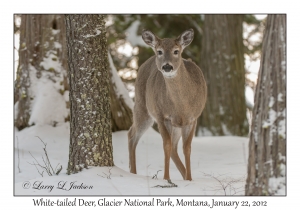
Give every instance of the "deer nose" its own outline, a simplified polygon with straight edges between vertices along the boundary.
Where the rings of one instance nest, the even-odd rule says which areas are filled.
[[[165,65],[161,68],[166,72],[171,72],[169,71],[173,70],[173,66],[172,66],[168,64]]]

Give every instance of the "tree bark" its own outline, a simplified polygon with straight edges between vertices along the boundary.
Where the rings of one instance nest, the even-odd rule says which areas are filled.
[[[15,84],[14,97],[14,102],[16,106],[15,126],[20,130],[30,125],[29,121],[32,110],[32,103],[35,98],[37,90],[33,90],[34,87],[30,87],[33,82],[42,78],[46,78],[57,84],[56,86],[57,90],[63,95],[66,90],[68,90],[68,84],[66,75],[67,67],[67,59],[65,39],[65,27],[63,15],[21,15],[20,37],[19,58],[19,62]],[[47,59],[52,59],[53,62],[57,62],[56,69],[55,67],[45,68],[43,62]],[[55,124],[54,119],[53,122]]]
[[[70,136],[69,159],[67,174],[76,173],[89,166],[113,166],[113,153],[112,146],[111,123],[110,107],[109,84],[110,80],[107,57],[107,46],[105,26],[104,15],[66,15],[67,40],[69,72],[70,90]]]
[[[246,195],[264,195],[285,194],[286,176],[286,87],[286,15],[268,15],[263,41],[262,56],[255,96],[255,100],[249,146],[248,175],[246,182]]]
[[[204,110],[198,121],[198,125],[207,129],[214,135],[237,135],[242,136],[247,135],[249,129],[246,114],[245,89],[245,79],[243,35],[243,30],[242,26],[243,20],[243,15],[205,15],[203,33],[203,37],[201,57],[201,69],[202,69],[207,82],[208,92],[207,102]]]

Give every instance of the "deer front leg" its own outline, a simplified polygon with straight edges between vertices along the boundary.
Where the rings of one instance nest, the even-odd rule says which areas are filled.
[[[182,162],[179,157],[177,150],[177,148],[178,142],[181,136],[181,129],[178,127],[173,127],[170,120],[164,120],[164,123],[167,129],[169,134],[170,134],[172,147],[171,152],[171,158],[175,164],[177,168],[181,174],[184,180],[185,176],[185,174],[186,170]]]
[[[174,143],[172,143],[173,145],[172,150],[171,157],[177,168],[181,174],[184,180],[185,178],[186,171],[185,167],[180,159],[180,158],[177,151],[177,143],[175,146]]]
[[[164,123],[165,122],[158,122],[158,127],[160,132],[163,139],[164,155],[165,155],[164,164],[164,179],[169,180],[170,178],[169,172],[170,160],[172,148],[172,145],[170,133],[168,131]]]
[[[192,139],[194,135],[196,125],[196,121],[194,121],[193,124],[189,125],[186,126],[182,128],[183,149],[183,151],[185,158],[186,171],[184,180],[192,180],[191,173],[190,159],[191,149],[191,145]]]
[[[186,171],[185,167],[180,159],[179,154],[178,156],[177,148],[179,140],[181,136],[181,129],[179,127],[169,126],[172,128],[171,131],[172,149],[171,154],[171,158],[175,164],[177,168],[181,174],[183,178],[184,179],[185,179],[185,175]],[[170,124],[171,126],[171,122],[169,122]]]

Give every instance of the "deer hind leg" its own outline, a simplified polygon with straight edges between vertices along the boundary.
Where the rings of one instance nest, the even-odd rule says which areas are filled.
[[[128,139],[129,159],[129,164],[130,172],[136,174],[136,148],[139,141],[139,140],[146,130],[153,124],[153,120],[146,111],[142,112],[134,112],[133,117],[133,124],[130,129],[128,133]],[[134,113],[138,113],[138,117],[136,114]]]
[[[196,120],[193,124],[189,125],[186,126],[182,128],[182,133],[183,147],[183,151],[185,158],[186,171],[184,179],[187,180],[192,180],[191,174],[190,159],[191,149],[191,145],[192,139],[194,135],[196,124]]]

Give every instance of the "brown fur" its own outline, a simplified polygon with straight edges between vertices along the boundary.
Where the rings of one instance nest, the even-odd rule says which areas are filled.
[[[164,179],[170,179],[169,172],[170,156],[185,180],[191,180],[190,158],[191,146],[191,142],[194,135],[197,119],[200,116],[205,105],[207,92],[205,80],[201,70],[195,63],[181,58],[181,52],[191,41],[186,45],[182,39],[184,33],[176,39],[160,39],[156,37],[152,37],[152,33],[147,31],[151,37],[150,41],[143,37],[146,43],[150,45],[153,43],[152,47],[157,54],[150,58],[140,67],[136,81],[135,89],[136,93],[134,110],[133,115],[133,124],[128,133],[129,148],[130,168],[130,173],[136,173],[135,148],[141,136],[148,127],[152,125],[154,119],[158,124],[159,130],[163,139],[165,158],[165,164]],[[169,78],[162,73],[162,66],[167,63],[171,63],[177,76]],[[186,169],[178,156],[177,149],[177,145],[181,135],[183,140],[183,150],[185,157]],[[162,50],[164,55],[158,55],[157,50]],[[175,49],[179,50],[178,56],[173,53]]]

